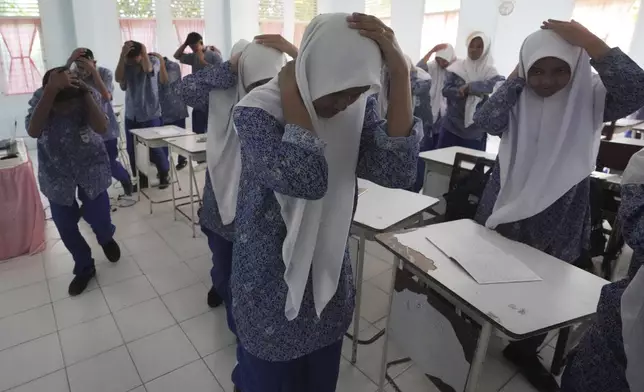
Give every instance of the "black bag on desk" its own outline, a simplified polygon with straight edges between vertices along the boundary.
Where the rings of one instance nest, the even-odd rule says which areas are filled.
[[[474,219],[476,213],[479,205],[480,199],[486,186],[493,167],[495,163],[489,159],[477,157],[460,153],[456,153],[455,159],[450,180],[449,188],[449,192],[444,195],[446,203],[445,221],[451,221],[463,219]],[[463,166],[463,162],[474,166],[471,170]]]

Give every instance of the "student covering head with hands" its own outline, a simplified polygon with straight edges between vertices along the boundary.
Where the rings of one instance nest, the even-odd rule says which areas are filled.
[[[324,14],[316,17],[307,28],[296,61],[288,63],[273,80],[255,89],[242,99],[234,109],[234,125],[240,140],[242,168],[236,213],[231,284],[233,311],[239,339],[238,365],[233,376],[236,385],[244,392],[301,391],[334,391],[338,376],[342,339],[351,321],[354,291],[346,247],[354,201],[356,175],[388,186],[407,187],[414,180],[421,124],[412,117],[409,69],[391,30],[375,17],[359,14]],[[392,81],[386,123],[378,116],[378,101],[365,92],[378,90],[384,58]]]

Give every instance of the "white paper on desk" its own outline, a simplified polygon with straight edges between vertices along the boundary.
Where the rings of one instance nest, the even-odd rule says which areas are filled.
[[[478,284],[487,284],[521,282],[538,281],[543,280],[521,261],[512,255],[505,252],[482,237],[477,235],[465,235],[447,230],[435,230],[427,234],[427,238],[437,247],[457,262]]]
[[[159,129],[156,131],[159,136],[175,136],[177,135],[177,131],[174,129]]]

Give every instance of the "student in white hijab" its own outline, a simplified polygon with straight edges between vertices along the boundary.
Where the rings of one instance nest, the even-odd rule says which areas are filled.
[[[199,210],[200,224],[203,232],[207,236],[210,248],[213,254],[211,275],[213,284],[208,296],[208,302],[211,307],[215,307],[224,302],[230,312],[228,280],[230,276],[234,230],[234,221],[241,164],[239,141],[235,132],[231,116],[234,105],[250,91],[275,77],[286,61],[284,51],[292,56],[297,56],[297,49],[280,35],[261,35],[252,43],[242,39],[234,45],[231,52],[231,59],[220,66],[210,66],[184,78],[178,95],[190,104],[208,108],[207,151],[208,172],[203,194],[203,208]],[[229,324],[234,332],[233,318],[229,316]],[[209,101],[209,105],[204,105],[203,100]]]
[[[493,64],[493,60],[490,53],[491,47],[491,40],[483,32],[473,32],[467,39],[468,57],[454,61],[447,69],[448,73],[442,91],[443,95],[447,101],[447,108],[441,124],[441,128],[436,148],[442,148],[460,146],[484,151],[486,146],[486,136],[483,130],[477,127],[473,120],[474,113],[492,91],[497,82],[504,80],[503,76],[499,75]]]
[[[594,170],[602,123],[623,117],[644,103],[644,71],[618,49],[611,49],[603,41],[575,22],[547,21],[540,30],[527,37],[521,49],[519,64],[511,76],[477,112],[474,117],[476,124],[491,134],[502,136],[497,164],[491,174],[479,205],[476,220],[510,239],[524,243],[574,265],[585,266],[589,264],[590,229],[590,174]],[[537,359],[537,349],[545,339],[543,335],[510,344],[504,351],[505,356],[519,367],[530,382],[540,390],[557,390],[557,384]],[[598,77],[591,74],[591,65],[598,71]]]
[[[231,284],[233,311],[239,340],[238,365],[233,375],[234,384],[243,392],[304,391],[333,392],[337,381],[343,337],[351,321],[354,305],[354,290],[347,245],[357,175],[389,187],[406,187],[413,181],[421,124],[412,117],[408,66],[399,48],[392,30],[375,17],[359,14],[323,14],[314,18],[306,29],[297,60],[286,65],[276,79],[254,90],[240,101],[234,111],[234,122],[241,144],[242,170],[235,221],[236,229]],[[380,118],[377,99],[364,93],[378,91],[384,59],[391,81],[386,122]]]
[[[446,113],[447,103],[442,91],[448,74],[447,68],[456,60],[455,50],[451,44],[446,43],[437,45],[424,56],[419,62],[417,66],[425,70],[431,77],[432,83],[429,95],[431,104],[431,108],[433,120],[434,133],[437,134],[440,129],[437,125],[441,118]],[[431,55],[434,55],[434,61],[430,62]]]
[[[597,317],[569,358],[568,364],[562,378],[562,392],[632,392],[644,390],[644,379],[642,371],[644,364],[644,270],[640,268],[644,260],[644,149],[632,157],[623,175],[621,190],[621,203],[619,211],[619,220],[625,241],[632,249],[634,253],[626,279],[607,285],[603,288],[597,308]]]

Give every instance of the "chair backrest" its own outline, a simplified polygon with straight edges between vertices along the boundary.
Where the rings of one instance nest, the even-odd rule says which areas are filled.
[[[495,162],[489,159],[483,158],[461,153],[456,153],[450,179],[449,190],[444,196],[447,204],[446,206],[445,219],[447,221],[462,219],[473,219],[478,208],[479,202],[486,185]]]
[[[622,138],[614,138],[611,140],[602,140],[601,142],[597,159],[597,167],[600,171],[604,168],[608,168],[612,170],[624,171],[631,157],[644,147],[644,142],[638,139]]]

